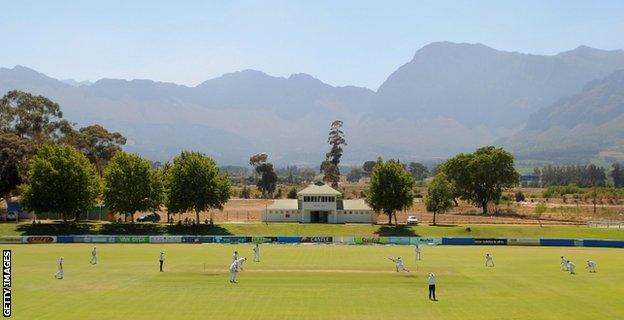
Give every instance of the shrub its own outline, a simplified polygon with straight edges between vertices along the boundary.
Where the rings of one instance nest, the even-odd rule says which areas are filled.
[[[544,213],[548,210],[548,208],[545,204],[541,203],[540,203],[536,205],[535,209],[535,213],[539,215],[543,214]]]
[[[518,202],[522,202],[526,200],[525,196],[522,191],[517,191],[515,194],[515,201]]]

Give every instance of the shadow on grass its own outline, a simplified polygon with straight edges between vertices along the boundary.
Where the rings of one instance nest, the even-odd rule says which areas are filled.
[[[165,228],[167,234],[174,235],[233,235],[230,231],[225,228],[221,226],[216,224],[212,225],[204,225],[186,226],[174,224],[175,225],[166,225]]]
[[[67,235],[90,234],[95,234],[97,231],[97,224],[85,222],[77,223],[73,222],[62,223],[64,222],[57,222],[53,223],[31,224],[21,224],[15,229],[23,235]]]
[[[106,235],[157,235],[164,234],[165,232],[163,225],[156,223],[107,223],[102,225],[99,233]]]
[[[412,228],[408,226],[404,225],[387,225],[383,226],[380,226],[377,231],[373,232],[379,236],[402,236],[415,237],[419,236],[417,232]]]

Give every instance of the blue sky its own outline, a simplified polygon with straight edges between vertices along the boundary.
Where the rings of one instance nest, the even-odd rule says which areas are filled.
[[[0,7],[0,36],[4,48],[0,50],[0,67],[11,67],[18,64],[27,66],[57,78],[73,78],[77,80],[96,80],[103,77],[128,79],[143,78],[193,85],[225,73],[249,68],[260,70],[276,76],[287,76],[293,73],[308,73],[332,85],[359,85],[376,90],[392,71],[409,60],[417,49],[433,41],[479,42],[500,50],[539,54],[552,54],[572,49],[581,44],[603,49],[624,49],[624,1],[357,1],[109,1],[4,1]]]

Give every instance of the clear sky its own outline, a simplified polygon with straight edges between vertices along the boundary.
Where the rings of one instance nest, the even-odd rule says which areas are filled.
[[[330,84],[365,86],[375,90],[395,68],[410,60],[416,50],[432,41],[479,42],[500,50],[539,54],[552,54],[572,49],[581,44],[603,49],[624,49],[624,1],[525,1],[341,1],[337,0],[323,1],[154,1],[9,1],[0,1],[0,67],[27,66],[59,79],[96,80],[103,77],[128,79],[143,78],[193,85],[225,73],[249,68],[260,70],[275,76],[287,76],[293,73],[308,73]]]

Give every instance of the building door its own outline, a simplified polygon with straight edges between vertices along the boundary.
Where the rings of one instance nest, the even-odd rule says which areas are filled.
[[[326,211],[311,211],[310,214],[310,222],[313,223],[328,223],[328,217],[329,213]]]

